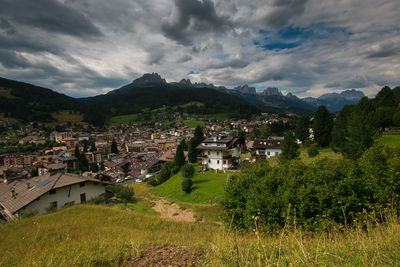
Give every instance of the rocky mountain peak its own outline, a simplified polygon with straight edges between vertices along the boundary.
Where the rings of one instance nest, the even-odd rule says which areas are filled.
[[[252,87],[250,87],[246,84],[247,85],[239,86],[238,86],[234,88],[233,89],[245,94],[256,94],[256,88]]]
[[[282,94],[279,90],[278,88],[274,87],[268,87],[268,88],[264,90],[263,94],[269,96],[282,96]]]
[[[132,82],[134,85],[138,85],[155,84],[167,84],[166,80],[161,77],[158,73],[154,73],[147,73],[145,74],[141,77],[137,79]]]
[[[183,79],[178,83],[181,85],[191,87],[193,86],[190,79]]]

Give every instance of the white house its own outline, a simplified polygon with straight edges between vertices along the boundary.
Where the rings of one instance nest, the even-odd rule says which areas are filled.
[[[213,137],[207,138],[196,148],[201,151],[201,155],[198,158],[199,163],[204,167],[219,170],[228,169],[237,166],[240,162],[241,154],[241,150],[239,142],[237,137],[228,136],[228,137],[221,136],[217,137]]]
[[[277,156],[282,153],[280,146],[283,140],[283,138],[275,138],[271,139],[255,139],[253,145],[254,153],[253,151],[253,155],[256,159],[263,158],[261,159],[266,159],[272,157]]]
[[[9,183],[4,183],[0,184],[0,215],[6,219],[11,220],[18,217],[23,213],[30,213],[41,214],[46,213],[49,207],[58,208],[68,205],[84,203],[93,198],[105,193],[105,187],[107,183],[101,181],[90,177],[84,177],[77,175],[66,173],[57,173],[52,175],[49,173],[44,175],[35,177],[30,179],[16,180]]]

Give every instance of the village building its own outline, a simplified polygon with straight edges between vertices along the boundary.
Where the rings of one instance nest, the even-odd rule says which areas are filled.
[[[77,160],[75,156],[69,151],[61,151],[57,154],[56,158],[58,163],[61,163],[66,164],[68,169],[75,169],[76,167],[76,160]]]
[[[14,181],[0,184],[0,216],[8,220],[12,220],[24,214],[43,214],[52,209],[55,209],[74,204],[85,203],[91,199],[105,193],[105,187],[107,183],[101,181],[90,177],[82,177],[77,175],[66,173],[57,173],[53,175],[48,174],[28,179]]]
[[[220,136],[214,137],[207,138],[196,148],[201,151],[201,155],[199,157],[199,163],[204,167],[219,170],[228,169],[236,167],[240,164],[241,156],[241,150],[238,137],[226,136]]]
[[[79,140],[78,138],[68,137],[70,138],[66,138],[62,140],[62,143],[65,143],[68,149],[73,149],[77,146],[75,145],[79,145]]]
[[[54,141],[58,143],[62,143],[62,140],[67,138],[71,138],[73,137],[73,133],[71,132],[53,132],[51,135],[51,139],[54,138]]]
[[[266,159],[272,157],[277,156],[282,153],[282,151],[280,147],[283,140],[283,138],[271,138],[269,139],[255,139],[253,143],[253,150],[252,154],[253,158],[258,159]]]

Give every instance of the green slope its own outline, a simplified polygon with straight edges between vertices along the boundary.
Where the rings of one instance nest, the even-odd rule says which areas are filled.
[[[160,196],[165,197],[171,200],[182,202],[193,203],[199,203],[208,204],[211,198],[213,199],[213,203],[219,202],[224,194],[224,187],[227,181],[228,173],[221,172],[216,175],[215,171],[209,170],[204,173],[199,173],[199,167],[196,167],[196,172],[192,179],[193,183],[193,189],[191,193],[187,194],[181,190],[181,185],[183,178],[181,172],[177,173],[168,180],[162,184],[154,188],[155,193]]]

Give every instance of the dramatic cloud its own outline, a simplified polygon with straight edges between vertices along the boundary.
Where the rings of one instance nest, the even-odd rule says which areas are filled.
[[[213,2],[209,0],[175,0],[175,4],[172,15],[165,24],[162,25],[162,30],[168,37],[184,45],[191,45],[192,41],[191,38],[196,35],[208,33],[212,33],[223,32],[230,28],[230,21],[225,17],[217,15]]]
[[[204,82],[230,87],[246,84],[260,88],[275,86],[302,96],[312,96],[354,88],[372,97],[383,85],[400,86],[400,45],[398,15],[400,1],[390,0],[359,0],[337,1],[302,0],[251,0],[246,2],[238,0],[138,0],[134,1],[116,0],[112,1],[98,0],[0,0],[0,73],[2,77],[28,82],[47,87],[69,95],[81,97],[103,93],[124,85],[147,72],[157,72],[169,82],[190,78],[193,82]]]

